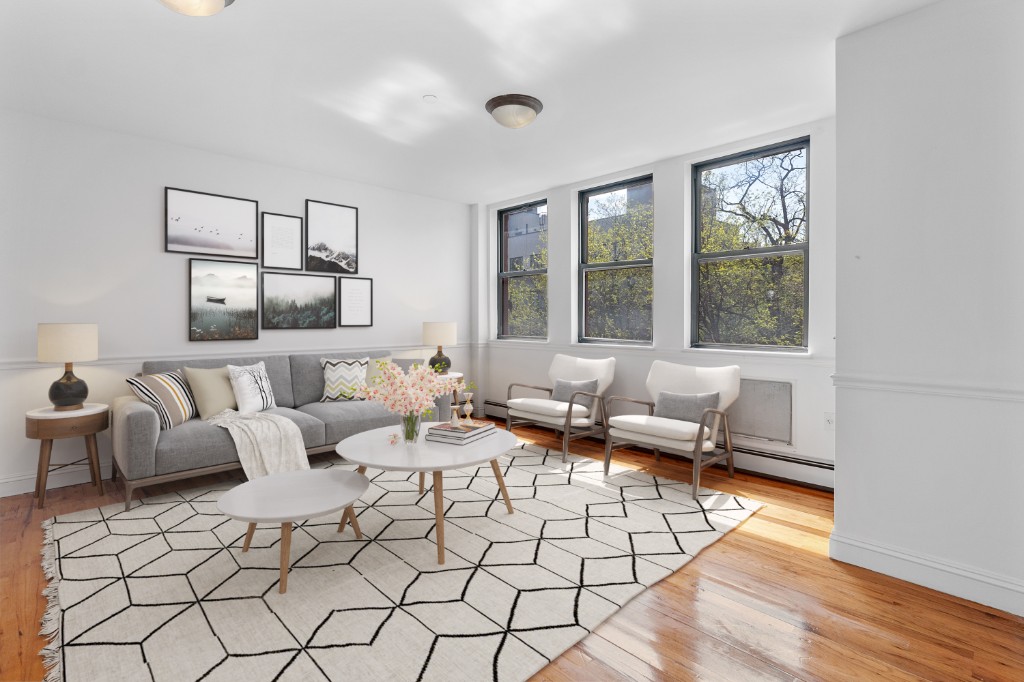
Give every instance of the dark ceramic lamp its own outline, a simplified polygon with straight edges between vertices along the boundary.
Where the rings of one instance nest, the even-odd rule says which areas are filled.
[[[453,322],[424,322],[422,330],[424,345],[437,346],[437,354],[430,358],[428,362],[430,366],[438,369],[442,374],[446,374],[452,365],[450,359],[443,354],[443,346],[456,344],[457,340],[457,324]]]
[[[37,361],[45,363],[65,363],[65,374],[52,384],[49,391],[49,398],[57,411],[81,409],[88,395],[88,388],[85,382],[73,374],[73,362],[94,361],[98,359],[98,326],[93,324],[57,323],[39,323],[37,330]]]

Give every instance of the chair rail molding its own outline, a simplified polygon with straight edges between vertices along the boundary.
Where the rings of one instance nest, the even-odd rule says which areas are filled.
[[[834,388],[843,389],[891,392],[944,397],[1017,402],[1024,402],[1024,389],[988,384],[975,384],[935,381],[913,377],[898,377],[861,373],[837,373],[832,376]]]

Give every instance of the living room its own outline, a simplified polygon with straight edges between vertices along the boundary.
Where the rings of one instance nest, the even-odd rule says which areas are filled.
[[[112,404],[147,360],[377,350],[424,358],[423,322],[454,321],[458,340],[443,351],[475,387],[477,414],[504,422],[509,383],[551,385],[548,369],[556,354],[617,361],[610,395],[647,399],[646,378],[654,360],[699,366],[738,365],[744,381],[789,385],[789,437],[770,441],[737,434],[735,464],[742,473],[795,496],[834,489],[835,526],[827,528],[829,562],[977,605],[972,619],[997,618],[1004,643],[973,658],[978,676],[1012,680],[1024,667],[1024,545],[1018,541],[1024,522],[1016,494],[1023,469],[1012,429],[1020,413],[1024,369],[1013,361],[1024,327],[1012,313],[1024,303],[1014,260],[1021,238],[1008,219],[1023,172],[1016,160],[1024,95],[1019,76],[1024,7],[1014,0],[845,0],[828,7],[806,0],[678,4],[582,3],[397,3],[387,9],[308,2],[295,6],[236,0],[213,17],[182,17],[155,1],[60,2],[5,6],[1,25],[4,78],[0,127],[4,161],[2,218],[7,247],[0,252],[7,323],[0,330],[0,391],[7,413],[1,424],[0,494],[4,507],[4,603],[25,602],[2,628],[29,631],[38,595],[12,585],[43,583],[40,567],[24,568],[6,550],[28,533],[23,509],[38,474],[39,441],[25,437],[25,413],[44,406],[59,366],[36,360],[38,323],[92,322],[100,333],[98,359],[74,364],[93,402]],[[372,279],[372,325],[311,329],[259,329],[255,339],[212,343],[189,338],[190,254],[166,249],[166,187],[258,201],[258,211],[306,218],[307,200],[358,208],[358,277]],[[796,140],[809,140],[806,331],[797,351],[699,347],[693,327],[694,166]],[[579,193],[649,175],[653,183],[653,338],[645,344],[581,343]],[[500,338],[499,214],[538,201],[547,209],[546,335],[536,338]],[[514,131],[497,124],[483,104],[502,92],[526,92],[544,103],[534,122]],[[88,466],[79,464],[49,474],[47,508],[73,494],[80,510],[95,508]],[[714,53],[723,44],[766,43],[766,30],[778,31],[784,48]],[[82,458],[80,438],[53,441],[54,465]],[[109,430],[98,436],[100,472],[110,493],[112,444]],[[573,455],[602,453],[600,439],[571,443]],[[888,672],[942,679],[907,663]],[[561,438],[524,432],[557,451]],[[725,470],[710,469],[714,489]],[[628,79],[630,98],[615,92]],[[829,677],[811,666],[806,677]]]

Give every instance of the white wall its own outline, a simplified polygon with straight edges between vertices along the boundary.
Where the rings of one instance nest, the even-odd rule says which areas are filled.
[[[100,324],[100,362],[76,365],[76,374],[89,383],[91,400],[108,402],[113,396],[128,393],[124,378],[139,370],[142,359],[161,357],[262,354],[275,352],[375,348],[409,348],[421,345],[421,323],[425,320],[454,320],[460,327],[460,346],[448,353],[457,365],[469,366],[470,323],[470,207],[459,204],[204,152],[197,150],[11,112],[0,112],[0,231],[0,297],[3,323],[0,327],[0,427],[0,496],[33,490],[38,443],[24,437],[24,411],[49,404],[45,393],[63,369],[35,363],[35,331],[37,322],[82,321]],[[259,210],[302,216],[307,198],[359,207],[359,275],[374,279],[374,327],[326,330],[260,330],[258,341],[188,342],[188,255],[164,252],[164,186],[183,188],[259,200]],[[80,439],[54,442],[54,462],[76,460],[84,446]],[[78,467],[51,475],[50,488],[89,479],[85,469]],[[109,438],[101,437],[101,460],[109,464]]]
[[[1020,502],[1024,465],[1018,433],[1024,412],[1024,287],[1020,273],[1024,235],[1019,216],[1024,174],[1024,85],[1020,70],[1024,60],[1024,4],[1016,0],[958,0],[941,3],[838,40],[838,342],[836,390],[838,414],[835,528],[831,544],[832,557],[1024,615],[1024,506]]]
[[[834,370],[835,302],[835,119],[826,119],[661,161],[606,177],[593,178],[480,208],[476,220],[477,253],[488,265],[487,277],[478,272],[477,285],[483,293],[475,302],[480,339],[487,341],[485,399],[504,405],[510,381],[550,385],[546,372],[554,353],[617,358],[616,378],[608,394],[647,398],[644,383],[653,359],[696,365],[739,364],[744,378],[790,381],[794,384],[794,443],[790,446],[737,438],[737,444],[760,450],[831,463],[834,457],[834,433],[824,429],[824,413],[834,411],[834,391],[830,377]],[[810,134],[810,250],[809,351],[805,354],[752,352],[689,348],[690,255],[692,251],[691,172],[692,164]],[[654,260],[654,345],[649,348],[577,342],[578,191],[653,172],[655,213]],[[549,256],[549,332],[547,341],[497,340],[497,210],[545,197],[548,202]],[[833,486],[832,470],[787,463],[740,453],[735,456],[738,467],[825,486]],[[492,407],[489,412],[504,416],[504,409]]]

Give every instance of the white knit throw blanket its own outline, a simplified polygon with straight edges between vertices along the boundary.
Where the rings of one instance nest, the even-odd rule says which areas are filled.
[[[300,469],[310,469],[300,430],[293,422],[285,417],[264,412],[244,414],[229,409],[210,418],[208,422],[228,430],[235,443],[241,465],[249,480],[271,474]]]

